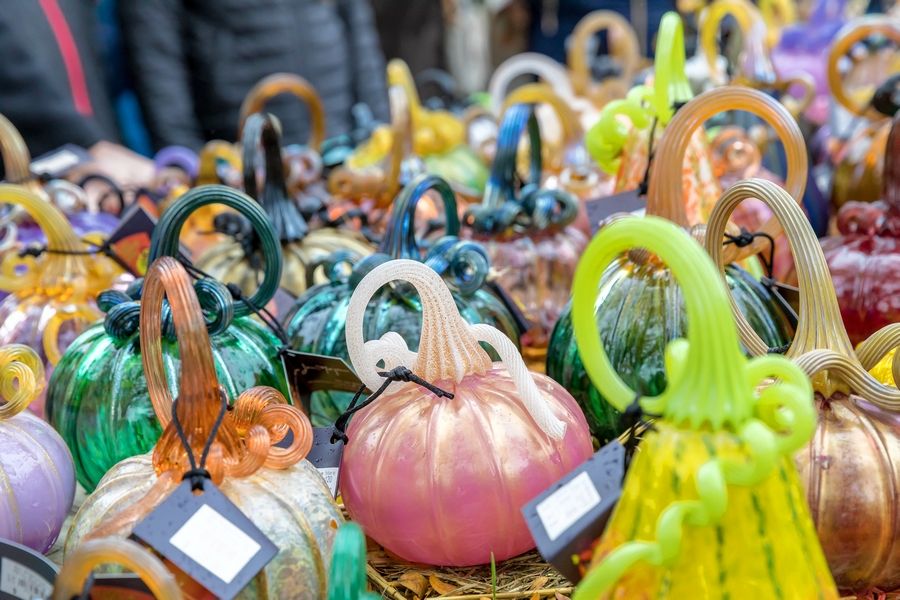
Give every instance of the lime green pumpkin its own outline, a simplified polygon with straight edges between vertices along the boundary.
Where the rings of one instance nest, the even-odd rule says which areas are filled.
[[[142,365],[138,327],[141,287],[140,279],[126,293],[111,291],[101,293],[98,304],[106,314],[104,321],[89,328],[69,346],[51,377],[47,398],[47,411],[50,422],[59,431],[73,455],[78,481],[90,492],[110,468],[121,460],[147,452],[152,448],[161,432],[148,395]],[[154,233],[149,263],[161,256],[175,256],[178,251],[178,235],[185,220],[198,208],[214,203],[223,204],[240,212],[252,222],[266,249],[265,280],[252,298],[236,300],[224,285],[211,279],[201,279],[194,284],[206,314],[218,379],[227,397],[232,400],[243,390],[259,385],[275,387],[288,397],[288,390],[279,358],[280,340],[251,316],[254,307],[266,305],[277,289],[281,268],[280,247],[261,207],[242,193],[223,186],[206,186],[190,191],[164,213]],[[170,325],[171,336],[162,342],[169,373],[180,373],[178,348]],[[178,379],[173,376],[169,383],[177,396]]]

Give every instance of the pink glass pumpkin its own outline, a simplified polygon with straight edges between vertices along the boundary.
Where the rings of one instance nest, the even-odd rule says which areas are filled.
[[[44,388],[44,371],[41,359],[34,350],[23,345],[12,344],[0,348],[0,394],[6,402],[0,405],[0,538],[23,544],[39,552],[47,552],[55,542],[73,502],[75,487],[73,459],[61,437],[44,421],[25,409]]]
[[[585,417],[570,394],[547,376],[529,372],[513,343],[493,326],[468,324],[461,318],[448,288],[434,270],[415,260],[392,260],[373,269],[359,284],[349,304],[346,330],[348,352],[355,370],[370,389],[378,389],[384,380],[377,372],[405,365],[423,379],[452,394],[454,398],[440,398],[414,383],[392,383],[382,396],[354,416],[347,431],[348,441],[343,457],[341,490],[348,512],[376,542],[408,561],[450,566],[468,566],[506,559],[531,549],[535,546],[520,511],[522,506],[592,454],[592,445]],[[423,321],[418,353],[410,351],[398,333],[390,332],[375,341],[364,342],[362,322],[365,307],[375,292],[397,279],[412,283],[422,302]],[[492,346],[502,360],[493,364],[479,341]]]

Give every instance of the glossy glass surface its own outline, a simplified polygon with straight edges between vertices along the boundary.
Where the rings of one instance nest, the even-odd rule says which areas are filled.
[[[670,272],[652,264],[640,266],[621,258],[602,277],[595,307],[595,316],[602,340],[614,369],[626,384],[645,395],[657,395],[665,389],[664,350],[670,341],[685,336],[688,327],[682,294]],[[571,305],[567,304],[551,338],[547,359],[547,374],[569,390],[583,409],[593,434],[603,443],[617,437],[623,430],[621,415],[590,382],[577,347],[572,326]],[[726,280],[738,305],[761,337],[773,348],[787,344],[793,331],[786,318],[773,304],[771,293],[742,269],[733,265],[726,268]]]
[[[526,551],[535,545],[520,511],[520,507],[588,457],[592,451],[584,416],[567,392],[544,375],[531,374],[555,415],[567,425],[565,436],[558,442],[549,438],[536,425],[522,403],[506,368],[497,362],[492,369],[482,375],[468,375],[459,383],[436,380],[435,385],[456,395],[453,399],[438,398],[414,384],[398,386],[354,417],[347,432],[350,442],[344,450],[341,491],[351,518],[389,550],[410,561],[459,566],[489,563],[492,555],[498,562]]]
[[[140,335],[136,332],[120,338],[108,335],[102,323],[93,326],[76,339],[64,356],[51,378],[48,390],[47,413],[49,420],[62,435],[73,454],[79,483],[90,493],[110,468],[123,459],[150,451],[163,431],[156,418],[148,394],[140,349]],[[235,320],[224,332],[210,335],[217,377],[229,400],[233,401],[243,390],[259,385],[271,386],[287,394],[288,390],[278,355],[280,342],[269,330],[253,319],[246,317]],[[162,344],[170,388],[177,395],[179,388],[180,359],[176,340],[168,339]]]

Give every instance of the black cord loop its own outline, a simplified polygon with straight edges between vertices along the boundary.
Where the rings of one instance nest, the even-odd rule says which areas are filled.
[[[228,404],[224,390],[220,386],[219,390],[220,400],[220,410],[202,450],[199,463],[197,462],[192,449],[177,414],[177,398],[172,404],[172,420],[179,438],[187,454],[191,469],[183,474],[182,481],[190,480],[192,491],[203,490],[205,479],[211,479],[211,475],[205,466],[209,452],[224,418]]]

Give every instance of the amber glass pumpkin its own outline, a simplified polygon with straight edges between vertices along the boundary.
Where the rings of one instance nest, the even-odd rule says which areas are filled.
[[[810,382],[803,371],[782,356],[743,357],[724,285],[717,278],[717,268],[685,231],[662,218],[628,216],[602,229],[590,244],[576,274],[573,302],[578,344],[593,382],[621,411],[633,405],[656,417],[629,464],[622,492],[594,552],[591,568],[577,587],[573,600],[713,600],[800,599],[837,600],[839,596],[818,540],[791,456],[812,438],[816,421]],[[594,324],[594,293],[602,273],[623,254],[635,248],[655,253],[682,286],[690,327],[685,338],[672,341],[666,349],[667,385],[663,393],[649,397],[630,387],[617,375]],[[771,376],[780,379],[778,385],[762,387]]]
[[[342,270],[342,257],[333,258],[327,268],[331,281],[311,288],[299,298],[287,322],[287,333],[292,348],[304,352],[349,358],[345,341],[347,307],[358,284],[372,268],[391,259],[409,259],[423,261],[441,275],[451,290],[459,312],[466,321],[473,324],[484,323],[497,328],[518,343],[518,329],[515,319],[487,283],[489,264],[486,251],[475,242],[458,240],[459,224],[453,192],[445,181],[434,175],[422,175],[411,181],[394,203],[394,215],[377,253],[354,264],[349,274]],[[408,287],[385,287],[379,290],[366,309],[366,332],[374,338],[391,331],[399,333],[411,348],[416,349],[420,334],[422,302]],[[434,243],[427,253],[420,249],[414,227],[417,205],[429,191],[439,192],[445,208],[445,236]],[[334,422],[347,407],[352,395],[340,392],[320,391],[312,395],[311,418],[315,426],[323,426]]]
[[[664,351],[669,341],[684,336],[685,326],[682,293],[667,268],[654,257],[640,251],[618,258],[600,279],[595,310],[597,326],[613,367],[622,379],[645,395],[656,395],[665,388]],[[745,110],[757,114],[775,127],[784,143],[789,162],[787,186],[795,198],[802,198],[806,175],[806,153],[798,126],[787,110],[776,101],[756,90],[734,87],[714,90],[697,97],[676,113],[659,143],[650,178],[647,214],[662,217],[685,227],[690,223],[685,214],[682,167],[683,159],[696,131],[708,118],[722,110]],[[573,337],[571,307],[567,306],[553,333],[547,359],[547,373],[570,390],[583,407],[594,434],[602,441],[609,440],[621,433],[620,415],[590,383]],[[770,347],[780,347],[790,340],[791,324],[770,291],[737,264],[727,266],[728,284],[752,325]],[[758,240],[749,247],[758,249],[768,242]],[[777,235],[777,229],[768,224],[761,228]]]
[[[527,356],[543,357],[550,332],[568,295],[576,262],[587,241],[584,233],[571,226],[578,213],[578,201],[573,195],[559,190],[549,190],[541,187],[542,166],[540,132],[531,106],[516,105],[509,108],[500,127],[496,156],[482,203],[468,208],[464,221],[471,230],[473,237],[487,248],[493,266],[498,272],[498,281],[520,307],[531,325],[521,339]],[[519,143],[527,127],[530,144],[530,168],[526,183],[519,186],[517,159]]]
[[[326,568],[334,537],[342,517],[323,478],[305,458],[312,444],[312,430],[308,420],[299,410],[286,404],[283,396],[273,388],[255,387],[243,392],[225,413],[217,430],[215,424],[224,408],[203,312],[186,270],[175,259],[165,256],[153,263],[146,277],[140,311],[140,340],[149,393],[163,432],[152,453],[126,459],[113,467],[75,515],[65,546],[67,556],[89,540],[111,536],[128,538],[134,526],[176,488],[191,465],[172,417],[173,401],[167,380],[175,375],[165,371],[163,350],[163,296],[168,298],[179,347],[183,355],[176,412],[191,451],[199,458],[210,437],[214,436],[205,465],[213,483],[278,547],[279,553],[241,593],[238,598],[285,597],[315,600],[327,595]],[[294,436],[288,448],[276,446],[290,433]]]
[[[75,491],[74,469],[71,456],[62,439],[47,423],[25,409],[44,387],[43,365],[34,350],[22,345],[8,345],[0,349],[0,394],[4,401],[0,406],[0,523],[0,538],[23,544],[41,553],[48,552],[56,540],[73,502]]]
[[[869,15],[847,24],[839,33],[829,52],[828,61],[828,80],[831,93],[836,102],[854,116],[854,123],[863,120],[863,125],[851,134],[848,140],[841,141],[833,159],[835,164],[832,187],[832,203],[837,209],[850,201],[872,202],[880,198],[882,190],[882,168],[891,115],[886,116],[873,109],[870,102],[875,86],[868,82],[856,86],[852,86],[853,72],[842,72],[840,66],[846,61],[845,54],[859,54],[850,50],[859,47],[860,43],[870,37],[881,37],[888,42],[878,53],[885,58],[878,63],[885,62],[870,77],[874,76],[876,85],[893,74],[900,73],[900,20],[876,15]]]
[[[356,289],[347,310],[346,341],[354,370],[369,389],[378,389],[384,380],[378,372],[403,367],[453,396],[439,396],[413,382],[391,383],[380,397],[354,415],[346,432],[348,438],[342,460],[341,491],[348,513],[375,541],[406,560],[446,566],[466,566],[507,559],[531,549],[534,544],[521,512],[521,506],[593,453],[585,419],[570,395],[563,388],[545,376],[528,371],[514,344],[498,330],[486,324],[469,325],[459,314],[449,290],[433,269],[417,261],[400,259],[383,263],[367,274]],[[370,299],[381,287],[398,280],[412,284],[422,301],[422,324],[418,352],[412,352],[399,334],[391,332],[366,343],[363,319]],[[478,342],[492,346],[502,360],[494,363]],[[407,485],[396,485],[400,477]]]
[[[846,203],[837,214],[838,235],[826,238],[821,242],[834,284],[844,324],[852,342],[858,344],[877,330],[887,325],[900,322],[900,115],[894,119],[884,158],[883,202],[867,203]]]
[[[737,184],[723,196],[708,225],[706,247],[717,264],[722,258],[722,234],[729,215],[736,205],[748,197],[763,200],[781,221],[794,253],[800,290],[799,321],[795,337],[786,354],[812,378],[819,413],[817,430],[808,446],[795,457],[822,545],[835,579],[840,589],[861,595],[876,590],[887,592],[900,588],[900,528],[896,517],[900,508],[896,491],[900,483],[900,432],[897,425],[900,408],[900,390],[883,385],[866,372],[892,348],[900,346],[900,327],[890,326],[875,334],[855,352],[840,318],[835,292],[822,251],[802,210],[781,188],[762,180],[751,180]],[[733,311],[745,346],[753,355],[764,355],[770,349],[753,331],[740,310]],[[896,363],[895,375],[900,373],[900,361]]]
[[[244,125],[242,142],[243,152],[244,186],[247,193],[258,201],[266,212],[280,242],[285,261],[280,286],[296,296],[305,291],[310,275],[317,261],[340,249],[357,258],[372,253],[371,245],[358,233],[330,228],[311,230],[296,205],[289,197],[285,185],[279,132],[271,115],[254,114],[249,117]],[[230,231],[235,239],[210,248],[197,258],[197,266],[217,279],[238,285],[245,294],[253,293],[260,280],[263,257],[259,241],[242,222],[220,218],[217,229]],[[259,154],[264,156],[265,183],[260,191],[257,181]],[[318,280],[324,280],[324,275],[319,275]],[[263,153],[257,151],[262,144]]]
[[[89,245],[80,239],[60,211],[35,194],[19,186],[4,184],[0,186],[0,202],[24,208],[43,231],[47,239],[47,250],[37,256],[7,251],[0,263],[0,289],[10,293],[0,304],[0,345],[19,343],[32,347],[39,353],[49,374],[67,346],[101,314],[95,301],[96,294],[111,287],[124,272],[110,257],[100,253],[93,253]],[[44,411],[44,394],[29,407],[41,416]]]
[[[111,291],[100,294],[99,303],[106,318],[80,335],[67,350],[50,380],[47,407],[48,418],[66,441],[74,456],[79,483],[88,491],[93,490],[107,471],[121,460],[147,452],[157,440],[162,430],[154,415],[143,369],[138,317],[143,289],[139,281],[124,293]],[[150,261],[162,256],[177,256],[179,232],[192,215],[215,203],[236,210],[250,220],[265,248],[266,279],[251,299],[234,301],[224,285],[210,279],[202,279],[193,284],[206,314],[217,376],[229,401],[233,402],[242,390],[258,385],[270,386],[285,392],[287,388],[279,357],[280,341],[263,325],[251,317],[254,307],[264,306],[276,291],[281,269],[280,249],[265,213],[259,205],[242,193],[223,186],[204,186],[188,192],[165,212],[155,230],[150,253]],[[177,368],[183,355],[168,327],[162,345],[168,365]],[[179,379],[170,378],[173,393],[178,393]]]

